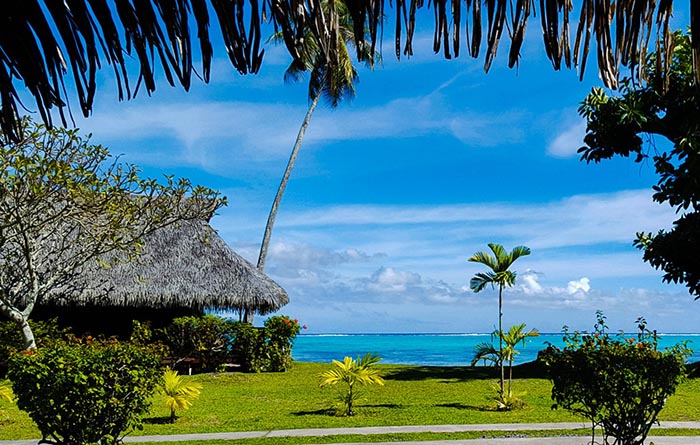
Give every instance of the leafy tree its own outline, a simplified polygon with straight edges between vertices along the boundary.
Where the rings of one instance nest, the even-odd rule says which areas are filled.
[[[176,371],[169,369],[164,373],[161,391],[164,397],[164,403],[170,410],[170,423],[174,423],[176,419],[176,411],[181,410],[188,410],[192,405],[193,401],[199,397],[202,387],[200,384],[185,381]]]
[[[696,253],[700,248],[700,183],[697,179],[700,175],[700,85],[695,80],[690,37],[681,33],[675,33],[670,69],[666,70],[658,64],[661,55],[657,52],[648,59],[645,66],[648,82],[640,85],[628,78],[623,80],[619,94],[609,95],[601,88],[594,88],[582,103],[578,111],[587,121],[587,133],[584,140],[586,145],[579,150],[584,161],[597,163],[614,157],[634,157],[635,163],[652,163],[659,178],[652,197],[655,202],[668,204],[682,214],[670,231],[661,230],[656,233],[638,233],[634,245],[643,251],[643,259],[655,268],[664,271],[664,282],[684,283],[695,297],[700,299],[700,262]],[[660,149],[653,141],[659,135],[672,143],[671,149]]]
[[[292,61],[285,73],[285,81],[298,81],[302,79],[305,72],[309,71],[308,97],[310,104],[297,136],[281,181],[275,196],[267,221],[256,267],[262,272],[264,268],[273,227],[281,201],[300,150],[303,139],[313,114],[321,98],[324,97],[332,108],[336,108],[342,100],[352,98],[355,94],[354,84],[358,81],[358,74],[347,47],[353,41],[355,25],[345,2],[341,0],[322,0],[321,6],[325,14],[336,16],[338,33],[337,48],[338,60],[333,65],[327,60],[321,44],[308,27],[304,29],[304,42],[300,59]],[[372,68],[378,55],[373,52],[373,46],[368,41],[363,41],[357,46],[358,58],[366,62]],[[280,42],[284,40],[283,32],[279,32],[271,37],[273,41]],[[252,322],[252,313],[244,315],[246,321]]]
[[[638,319],[639,332],[635,338],[623,335],[610,336],[603,313],[599,312],[593,334],[571,333],[564,329],[565,348],[550,346],[540,353],[539,359],[544,362],[553,385],[552,394],[553,408],[562,407],[591,421],[593,437],[591,443],[595,443],[596,428],[601,426],[604,436],[603,444],[607,445],[609,437],[614,438],[613,445],[642,445],[651,427],[655,423],[668,397],[673,394],[685,375],[685,362],[691,352],[684,343],[663,351],[658,350],[656,331],[648,331],[644,318]]]
[[[345,409],[344,413],[348,416],[354,416],[353,406],[355,401],[362,395],[356,387],[361,386],[375,384],[382,386],[384,381],[375,365],[382,359],[368,352],[364,357],[358,357],[356,361],[350,357],[346,356],[342,362],[333,359],[333,368],[321,373],[321,387],[342,384],[342,388],[338,390],[338,399]]]
[[[498,287],[499,302],[498,333],[502,333],[503,300],[502,295],[504,288],[513,286],[516,279],[516,273],[510,270],[510,266],[519,258],[530,254],[530,248],[523,246],[516,246],[509,254],[501,244],[488,243],[488,247],[493,251],[493,255],[487,252],[480,251],[471,256],[468,261],[482,264],[488,267],[490,271],[477,273],[470,281],[470,288],[475,292],[480,292],[489,284],[493,287]],[[505,395],[505,377],[504,364],[503,360],[500,360],[500,385],[501,395]],[[503,336],[499,334],[499,357],[504,357]]]
[[[107,148],[90,144],[73,130],[49,129],[25,119],[21,141],[0,146],[0,313],[14,322],[22,332],[26,349],[34,349],[36,344],[28,319],[35,305],[50,296],[69,298],[85,289],[85,274],[92,268],[107,267],[118,262],[132,260],[138,256],[145,236],[163,227],[184,221],[210,218],[214,211],[226,202],[216,192],[199,186],[192,186],[188,180],[166,177],[164,184],[138,177],[139,170],[134,165],[123,165],[111,160]]]

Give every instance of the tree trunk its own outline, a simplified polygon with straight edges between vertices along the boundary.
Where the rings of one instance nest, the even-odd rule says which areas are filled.
[[[499,340],[500,374],[501,374],[500,381],[500,387],[502,398],[505,394],[504,389],[505,374],[504,370],[503,349],[503,341],[502,318],[503,313],[502,310],[502,293],[503,287],[501,284],[499,287]]]
[[[273,227],[281,201],[299,152],[305,133],[309,125],[312,116],[321,96],[320,91],[310,105],[299,131],[284,173],[283,177],[279,186],[270,211],[266,225],[257,263],[257,269],[263,273]],[[246,309],[243,319],[247,322],[252,323],[254,314],[252,310]]]
[[[23,337],[25,350],[33,350],[37,347],[34,335],[25,315],[15,308],[6,304],[0,299],[0,312],[5,315],[17,324],[21,331]]]

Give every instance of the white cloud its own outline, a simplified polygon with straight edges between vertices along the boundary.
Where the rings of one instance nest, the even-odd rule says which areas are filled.
[[[570,295],[575,295],[573,294],[581,293],[585,294],[589,292],[591,288],[590,285],[590,281],[588,277],[583,277],[578,280],[573,281],[569,281],[567,286],[567,290]]]
[[[396,270],[390,267],[382,267],[373,274],[370,280],[368,287],[369,290],[381,292],[405,292],[411,287],[417,286],[421,284],[421,278],[419,274],[404,271]]]
[[[579,121],[574,124],[569,126],[552,140],[548,145],[546,151],[548,155],[558,158],[565,158],[572,157],[577,155],[577,151],[583,144],[583,139],[586,133],[586,122],[579,119]]]
[[[539,282],[539,278],[537,273],[531,270],[527,270],[525,273],[518,275],[518,280],[521,284],[521,288],[523,292],[527,295],[540,294],[544,289]]]

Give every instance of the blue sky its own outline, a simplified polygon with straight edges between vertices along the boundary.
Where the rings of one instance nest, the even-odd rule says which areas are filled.
[[[536,21],[532,21],[518,70],[507,70],[504,45],[489,75],[482,71],[483,62],[464,55],[449,62],[431,53],[431,24],[419,28],[414,58],[396,62],[390,38],[385,45],[383,64],[373,72],[361,68],[356,98],[334,110],[320,106],[313,118],[276,222],[266,272],[289,292],[291,302],[281,312],[300,319],[312,333],[341,332],[489,332],[497,322],[497,294],[489,289],[477,295],[468,290],[469,278],[484,268],[467,262],[467,258],[490,242],[531,247],[532,255],[518,260],[512,268],[519,273],[516,286],[505,293],[504,322],[508,325],[522,322],[546,332],[558,332],[564,324],[581,330],[592,328],[597,308],[605,311],[613,329],[633,330],[636,317],[644,315],[652,328],[668,332],[696,332],[699,318],[696,304],[683,286],[661,284],[661,274],[645,264],[632,244],[635,232],[668,228],[676,216],[672,210],[652,202],[653,168],[621,159],[590,166],[579,161],[575,150],[583,144],[584,124],[575,111],[592,86],[600,85],[592,58],[583,83],[574,71],[554,72],[544,54]],[[141,93],[135,100],[120,103],[108,70],[103,70],[93,116],[86,120],[76,116],[76,125],[125,161],[140,165],[148,177],[170,172],[224,192],[230,203],[211,222],[231,247],[249,260],[255,262],[268,211],[308,103],[305,84],[285,85],[282,74],[289,60],[282,49],[269,46],[258,76],[238,76],[218,48],[209,86],[195,80],[190,94],[170,87],[162,80],[152,98]]]

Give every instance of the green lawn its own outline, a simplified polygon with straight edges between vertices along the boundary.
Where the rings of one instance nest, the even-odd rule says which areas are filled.
[[[390,365],[381,365],[386,381],[385,387],[367,387],[365,399],[358,404],[355,417],[347,418],[331,415],[335,394],[333,389],[318,387],[318,374],[327,368],[327,364],[307,363],[296,363],[293,369],[286,373],[244,374],[239,373],[211,374],[186,377],[203,385],[202,395],[190,410],[184,412],[174,425],[164,423],[169,413],[157,396],[143,432],[137,434],[159,434],[309,428],[430,424],[506,423],[533,422],[561,422],[581,420],[562,410],[551,410],[550,392],[551,386],[547,380],[535,377],[518,379],[515,383],[516,392],[524,392],[523,398],[527,404],[526,408],[510,412],[497,412],[490,409],[491,384],[496,382],[495,374],[479,369],[456,367],[425,367]],[[700,379],[690,379],[682,385],[676,395],[670,398],[660,420],[700,420]],[[15,407],[4,403],[0,415],[0,439],[23,439],[40,437],[38,432],[29,418]],[[518,369],[514,375],[537,375],[525,369]]]

